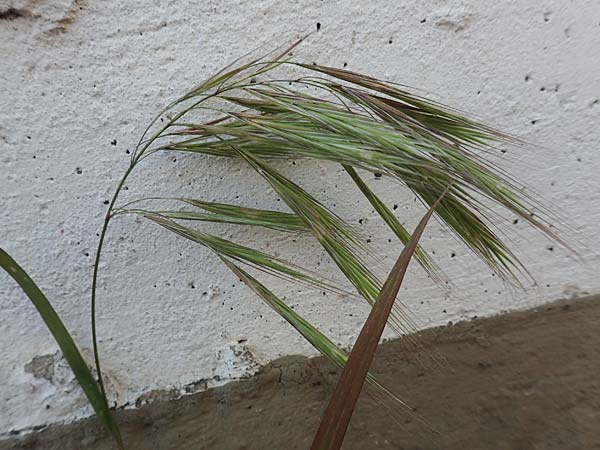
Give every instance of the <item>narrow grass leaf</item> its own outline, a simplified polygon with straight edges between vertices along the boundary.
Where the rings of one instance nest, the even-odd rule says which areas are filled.
[[[409,264],[418,244],[420,238],[431,216],[442,197],[441,196],[420,221],[391,271],[357,339],[323,416],[310,450],[340,450],[345,434],[379,343],[381,337]]]
[[[65,359],[71,368],[78,382],[100,420],[113,437],[119,449],[124,449],[120,430],[112,415],[106,398],[101,392],[88,366],[68,331],[47,298],[19,264],[7,253],[0,247],[0,265],[19,285],[28,297],[35,307],[59,346]]]

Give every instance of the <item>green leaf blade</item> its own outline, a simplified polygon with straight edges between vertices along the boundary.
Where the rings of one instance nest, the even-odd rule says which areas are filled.
[[[111,413],[106,397],[101,392],[89,368],[72,338],[62,321],[46,297],[34,282],[22,268],[10,255],[0,248],[0,266],[16,281],[35,307],[60,348],[64,357],[71,368],[77,380],[94,410],[103,424],[111,434],[120,449],[124,448],[120,430]]]

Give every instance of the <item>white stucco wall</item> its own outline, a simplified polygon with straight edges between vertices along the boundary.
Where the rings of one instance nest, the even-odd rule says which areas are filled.
[[[565,216],[577,233],[566,235],[581,252],[581,261],[527,228],[508,219],[504,227],[540,285],[526,292],[509,292],[453,238],[434,223],[423,240],[456,285],[450,297],[428,283],[416,265],[412,267],[401,297],[424,327],[531,306],[561,297],[600,292],[598,241],[600,216],[600,3],[596,0],[525,0],[293,1],[227,1],[0,0],[0,162],[0,243],[28,270],[55,306],[86,353],[90,349],[89,300],[93,257],[105,205],[128,161],[127,153],[158,109],[227,62],[265,42],[271,48],[321,24],[321,29],[297,52],[301,59],[362,71],[434,92],[448,103],[486,119],[490,123],[541,145],[508,154],[503,166],[543,194],[545,199]],[[204,250],[148,223],[126,218],[114,222],[102,264],[98,316],[102,356],[116,402],[133,404],[145,392],[194,385],[194,389],[244,376],[271,359],[288,354],[313,354],[311,348]],[[59,421],[69,421],[90,412],[36,312],[4,272],[0,276],[0,434]],[[261,181],[241,163],[200,157],[159,155],[147,161],[129,183],[127,195],[180,193],[192,197],[265,206],[281,206]],[[373,239],[371,246],[382,255],[377,267],[384,276],[400,249],[389,245],[381,223],[336,166],[302,162],[293,168],[296,179]],[[363,304],[324,295],[276,283],[270,285],[343,346],[351,345],[367,312]],[[316,268],[315,245],[308,239],[297,243],[266,231],[227,227],[225,235],[253,245],[275,244],[282,255],[297,255],[298,262]],[[387,201],[401,205],[396,212],[412,227],[419,213],[410,195],[384,181],[369,182]],[[32,370],[32,361],[55,369],[45,377]]]

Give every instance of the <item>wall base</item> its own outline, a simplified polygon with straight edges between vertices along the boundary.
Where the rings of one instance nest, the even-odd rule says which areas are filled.
[[[422,350],[411,350],[400,339],[381,344],[373,372],[442,434],[434,433],[408,413],[395,416],[369,395],[362,395],[343,449],[461,449],[494,450],[555,449],[566,450],[600,449],[600,296],[572,301],[560,301],[529,311],[512,313],[421,332]],[[176,400],[152,403],[137,410],[120,411],[118,415],[128,449],[176,450],[308,449],[338,372],[322,358],[285,357],[267,366],[255,377]],[[40,432],[0,441],[0,449],[91,449],[95,450],[114,449],[113,444],[95,420],[86,420],[76,424],[50,427]],[[448,368],[429,364],[429,355],[443,356]]]

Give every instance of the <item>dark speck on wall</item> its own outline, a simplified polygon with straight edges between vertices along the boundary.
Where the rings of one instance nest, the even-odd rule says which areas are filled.
[[[1,11],[0,12],[0,20],[5,20],[10,21],[29,16],[31,14],[27,11],[22,9],[18,9],[13,7],[10,7]]]
[[[111,141],[111,145],[116,146],[117,144],[117,140],[115,139]]]
[[[316,27],[316,28],[318,32],[321,28],[321,23],[319,22],[317,22]]]

